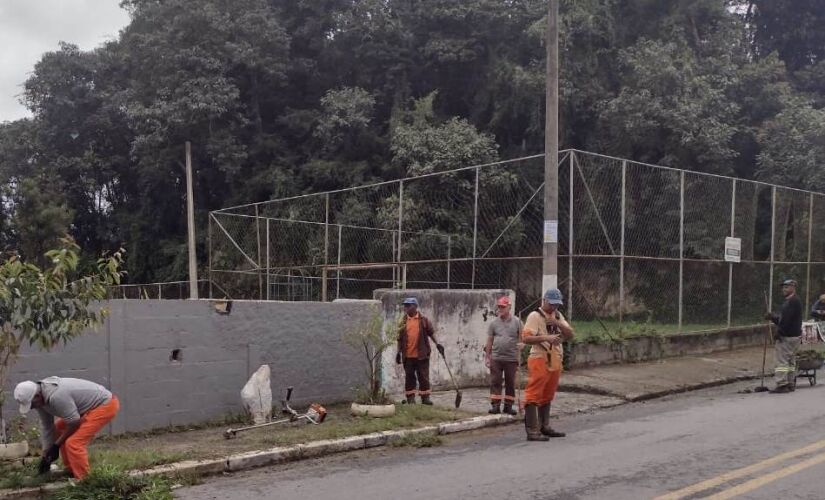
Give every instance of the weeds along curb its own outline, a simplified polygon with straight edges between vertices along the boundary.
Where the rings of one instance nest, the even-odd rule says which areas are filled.
[[[488,415],[413,429],[380,432],[337,439],[313,441],[308,443],[232,455],[220,459],[198,460],[188,460],[138,471],[132,471],[130,475],[141,476],[196,477],[243,471],[249,469],[313,458],[339,453],[379,447],[414,436],[437,436],[514,423],[518,420],[508,415]],[[14,490],[0,490],[0,499],[5,500],[38,498],[41,494],[54,492],[67,486],[66,482],[52,483],[39,487]]]

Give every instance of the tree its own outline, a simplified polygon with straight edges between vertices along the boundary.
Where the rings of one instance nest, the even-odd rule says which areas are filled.
[[[118,252],[107,258],[98,259],[95,273],[80,276],[76,274],[79,262],[78,247],[71,239],[63,239],[57,248],[46,253],[49,264],[42,268],[13,256],[0,265],[0,347],[0,409],[4,402],[7,377],[23,345],[27,344],[47,351],[59,344],[65,344],[88,329],[96,327],[107,315],[107,309],[94,307],[93,302],[106,298],[109,286],[120,284],[122,255]],[[0,442],[6,442],[5,422],[0,414]]]

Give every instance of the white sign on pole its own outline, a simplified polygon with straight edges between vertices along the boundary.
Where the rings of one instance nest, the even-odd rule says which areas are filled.
[[[558,220],[544,220],[544,243],[558,243]]]
[[[727,262],[732,262],[739,263],[741,255],[741,238],[730,237],[726,237],[725,242],[725,249],[724,260]]]

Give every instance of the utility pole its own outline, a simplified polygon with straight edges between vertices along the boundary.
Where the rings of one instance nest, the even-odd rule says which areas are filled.
[[[192,164],[191,157],[191,143],[187,140],[185,144],[186,164],[186,174],[187,194],[186,198],[187,204],[188,251],[189,277],[190,299],[198,299],[198,289],[197,266],[195,244],[194,209]]]
[[[559,0],[549,0],[547,35],[546,40],[546,109],[545,132],[545,160],[544,209],[542,285],[542,293],[549,288],[554,288],[558,286],[558,127],[558,85],[559,80],[558,23]]]

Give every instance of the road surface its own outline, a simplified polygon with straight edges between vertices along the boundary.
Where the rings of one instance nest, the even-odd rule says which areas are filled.
[[[259,500],[272,498],[357,500],[398,498],[413,499],[624,499],[737,498],[760,499],[825,499],[825,386],[808,387],[806,382],[792,394],[737,394],[754,383],[742,383],[569,417],[554,422],[555,427],[568,432],[568,437],[543,443],[526,443],[521,425],[448,437],[442,446],[428,449],[388,448],[351,453],[208,479],[205,483],[175,491],[179,499]]]

